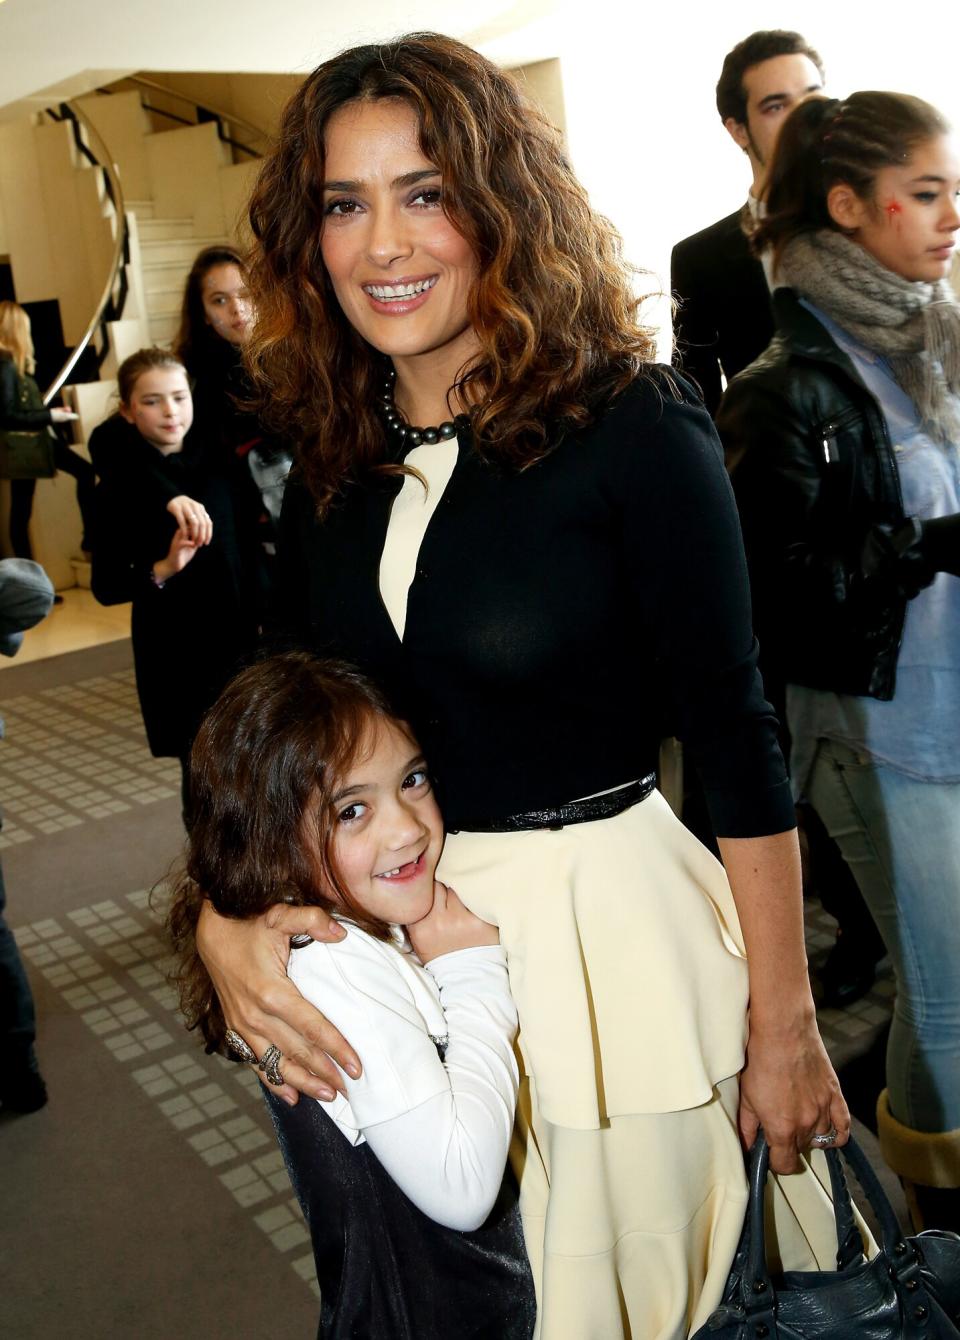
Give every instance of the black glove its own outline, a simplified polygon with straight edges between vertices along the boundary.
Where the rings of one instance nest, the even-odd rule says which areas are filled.
[[[911,517],[895,527],[881,522],[870,528],[862,547],[860,557],[860,574],[869,583],[881,583],[883,587],[891,588],[907,599],[911,599],[932,582],[938,569],[928,556],[924,542],[924,528],[917,518]]]
[[[937,572],[943,572],[960,577],[960,513],[930,520],[922,523],[922,547],[925,555],[930,563]]]

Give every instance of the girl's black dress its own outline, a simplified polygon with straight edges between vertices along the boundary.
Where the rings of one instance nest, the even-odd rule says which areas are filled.
[[[533,1282],[525,1252],[513,1178],[509,1170],[496,1203],[484,1226],[472,1232],[460,1232],[440,1225],[421,1212],[394,1183],[365,1142],[351,1147],[317,1101],[303,1097],[294,1108],[264,1091],[287,1167],[310,1230],[321,1297],[318,1340],[530,1340],[536,1316]]]

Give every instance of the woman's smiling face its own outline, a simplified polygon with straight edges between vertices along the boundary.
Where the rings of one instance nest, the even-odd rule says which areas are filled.
[[[409,104],[399,98],[348,103],[331,116],[325,135],[324,221],[321,242],[322,257],[337,298],[349,322],[371,346],[394,359],[439,353],[462,364],[476,348],[476,338],[468,320],[468,300],[479,271],[475,253],[443,211],[441,174],[420,149],[417,116]]]

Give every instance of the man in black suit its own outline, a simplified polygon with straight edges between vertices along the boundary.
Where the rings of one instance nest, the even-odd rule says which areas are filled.
[[[675,363],[698,383],[710,414],[715,413],[722,393],[721,373],[727,381],[763,351],[774,333],[767,280],[761,263],[751,254],[743,229],[744,211],[756,212],[765,170],[783,120],[797,102],[822,89],[824,76],[821,58],[799,33],[778,30],[755,32],[741,42],[725,57],[717,89],[717,107],[726,130],[748,157],[753,175],[746,206],[675,245],[671,263],[671,288],[679,303],[675,321]]]

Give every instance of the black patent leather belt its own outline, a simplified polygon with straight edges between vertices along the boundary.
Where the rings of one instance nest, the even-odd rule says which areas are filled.
[[[616,815],[647,798],[656,787],[655,773],[651,774],[608,792],[551,808],[534,810],[504,817],[500,819],[461,823],[458,828],[450,828],[448,832],[515,832],[541,829],[558,830],[569,825],[605,819]]]

